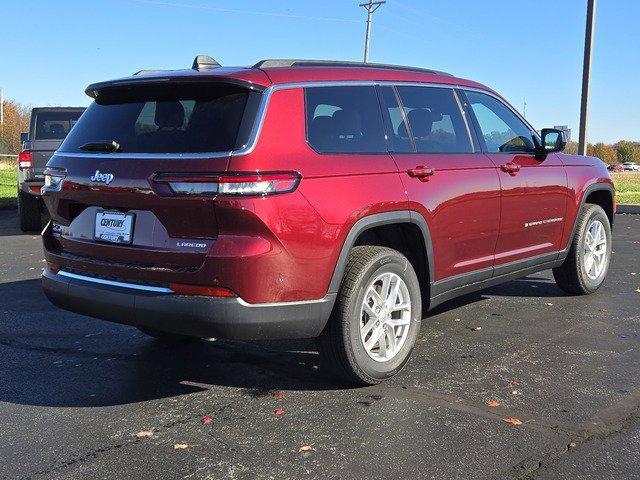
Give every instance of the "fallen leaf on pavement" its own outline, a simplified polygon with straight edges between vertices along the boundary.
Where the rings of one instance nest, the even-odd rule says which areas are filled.
[[[547,303],[544,304],[548,306],[553,306],[553,303],[551,303],[547,302]]]
[[[150,437],[153,435],[153,431],[142,431],[135,433],[135,435],[138,438],[145,438]]]
[[[508,418],[503,418],[502,420],[506,423],[516,426],[518,425],[522,425],[522,421],[516,418],[510,417]]]
[[[576,447],[576,443],[572,442],[568,444],[568,448],[574,448]]]
[[[604,313],[604,312],[608,311],[604,308],[600,308],[599,311]]]
[[[638,273],[634,272],[631,272],[630,275],[634,275],[634,276]]]
[[[183,443],[176,443],[178,444],[174,444],[173,447],[175,449],[187,449],[190,445]]]
[[[205,425],[211,424],[212,422],[212,417],[208,415],[205,416],[201,418],[201,423]]]
[[[486,405],[490,407],[497,407],[501,406],[501,403],[497,401],[493,400],[491,400],[486,402]]]
[[[283,408],[277,408],[276,410],[275,408],[274,414],[277,416],[284,414],[285,412]]]
[[[315,452],[316,450],[315,444],[311,444],[307,445],[302,445],[299,449],[299,453],[302,452]]]
[[[518,384],[518,382],[516,380],[512,379],[510,380],[507,381],[507,382],[509,386],[517,386]]]
[[[512,393],[510,394],[515,395],[520,395],[520,391],[516,390],[514,390],[510,392]]]
[[[477,327],[472,327],[471,330],[474,331],[478,331],[482,329],[482,327],[480,326],[475,326]]]
[[[640,293],[640,288],[639,288],[635,290],[636,292]]]
[[[284,398],[284,393],[281,391],[277,390],[272,393],[273,397],[277,400],[283,400]]]
[[[456,322],[460,322],[461,321],[460,318],[457,318],[452,321]]]

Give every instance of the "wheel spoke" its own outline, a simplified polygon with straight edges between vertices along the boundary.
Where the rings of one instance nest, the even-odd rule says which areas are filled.
[[[386,344],[387,337],[386,333],[382,329],[378,338],[379,342],[380,355],[384,358],[388,357],[387,356],[387,342]]]
[[[376,330],[374,330],[371,335],[370,337],[364,344],[365,349],[369,352],[371,352],[371,351],[375,345],[380,339],[380,333]]]
[[[391,276],[390,274],[386,274],[383,278],[382,281],[382,285],[380,293],[380,295],[383,305],[389,299]]]
[[[364,339],[374,327],[375,323],[379,320],[374,316],[361,328],[361,335],[363,339],[364,341]]]
[[[403,311],[409,311],[411,307],[412,306],[408,303],[401,303],[403,304],[398,304],[391,308],[390,312]]]
[[[387,341],[389,353],[394,354],[395,354],[396,346],[396,338],[395,329],[391,328],[385,332],[385,336]]]
[[[399,295],[400,289],[400,282],[401,282],[399,277],[396,277],[396,280],[390,293],[389,297],[387,301],[387,306],[392,307],[397,303]]]
[[[364,311],[370,318],[375,319],[377,318],[377,314],[376,313],[370,305],[365,301],[363,305],[363,309]]]
[[[404,326],[410,324],[410,319],[407,319],[402,318],[398,319],[391,319],[386,322],[394,327]]]
[[[381,306],[385,303],[384,302],[382,298],[378,292],[371,286],[368,291],[367,295],[374,300],[374,302],[377,306]]]

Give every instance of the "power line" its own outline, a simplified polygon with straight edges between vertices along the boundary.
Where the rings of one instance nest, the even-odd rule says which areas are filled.
[[[369,0],[368,3],[363,3],[359,4],[360,7],[364,7],[367,11],[367,22],[365,39],[364,58],[364,62],[367,63],[369,56],[369,49],[371,28],[372,18],[372,14],[382,5],[386,3],[386,0],[381,0],[377,1]]]

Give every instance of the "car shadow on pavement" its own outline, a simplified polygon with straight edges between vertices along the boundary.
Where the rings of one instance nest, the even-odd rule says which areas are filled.
[[[12,208],[10,209],[0,209],[0,237],[9,236],[16,236],[20,235],[29,236],[39,236],[41,231],[27,232],[20,231],[17,209]],[[42,217],[42,227],[44,227],[48,221],[48,217],[44,215]]]
[[[132,327],[114,324],[66,312],[51,305],[43,295],[38,279],[0,284],[0,298],[4,299],[0,317],[0,401],[17,404],[66,407],[83,407],[119,405],[177,396],[221,386],[239,389],[242,395],[259,396],[274,390],[327,390],[347,387],[324,375],[313,340],[244,342],[238,341],[196,341],[171,345],[152,339]],[[540,279],[523,279],[452,300],[429,312],[430,317],[474,302],[491,300],[487,295],[548,296],[562,295],[554,284]]]

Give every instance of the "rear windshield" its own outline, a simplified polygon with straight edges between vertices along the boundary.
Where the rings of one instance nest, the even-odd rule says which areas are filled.
[[[59,149],[65,152],[83,152],[83,145],[115,141],[120,147],[118,151],[124,153],[197,153],[230,151],[235,148],[243,122],[243,117],[250,95],[249,90],[232,85],[206,84],[177,86],[173,84],[160,87],[140,86],[101,91],[97,99],[90,106],[76,127]]]
[[[52,111],[42,111],[36,113],[34,140],[63,140],[78,120],[83,111],[62,111],[58,112]]]

